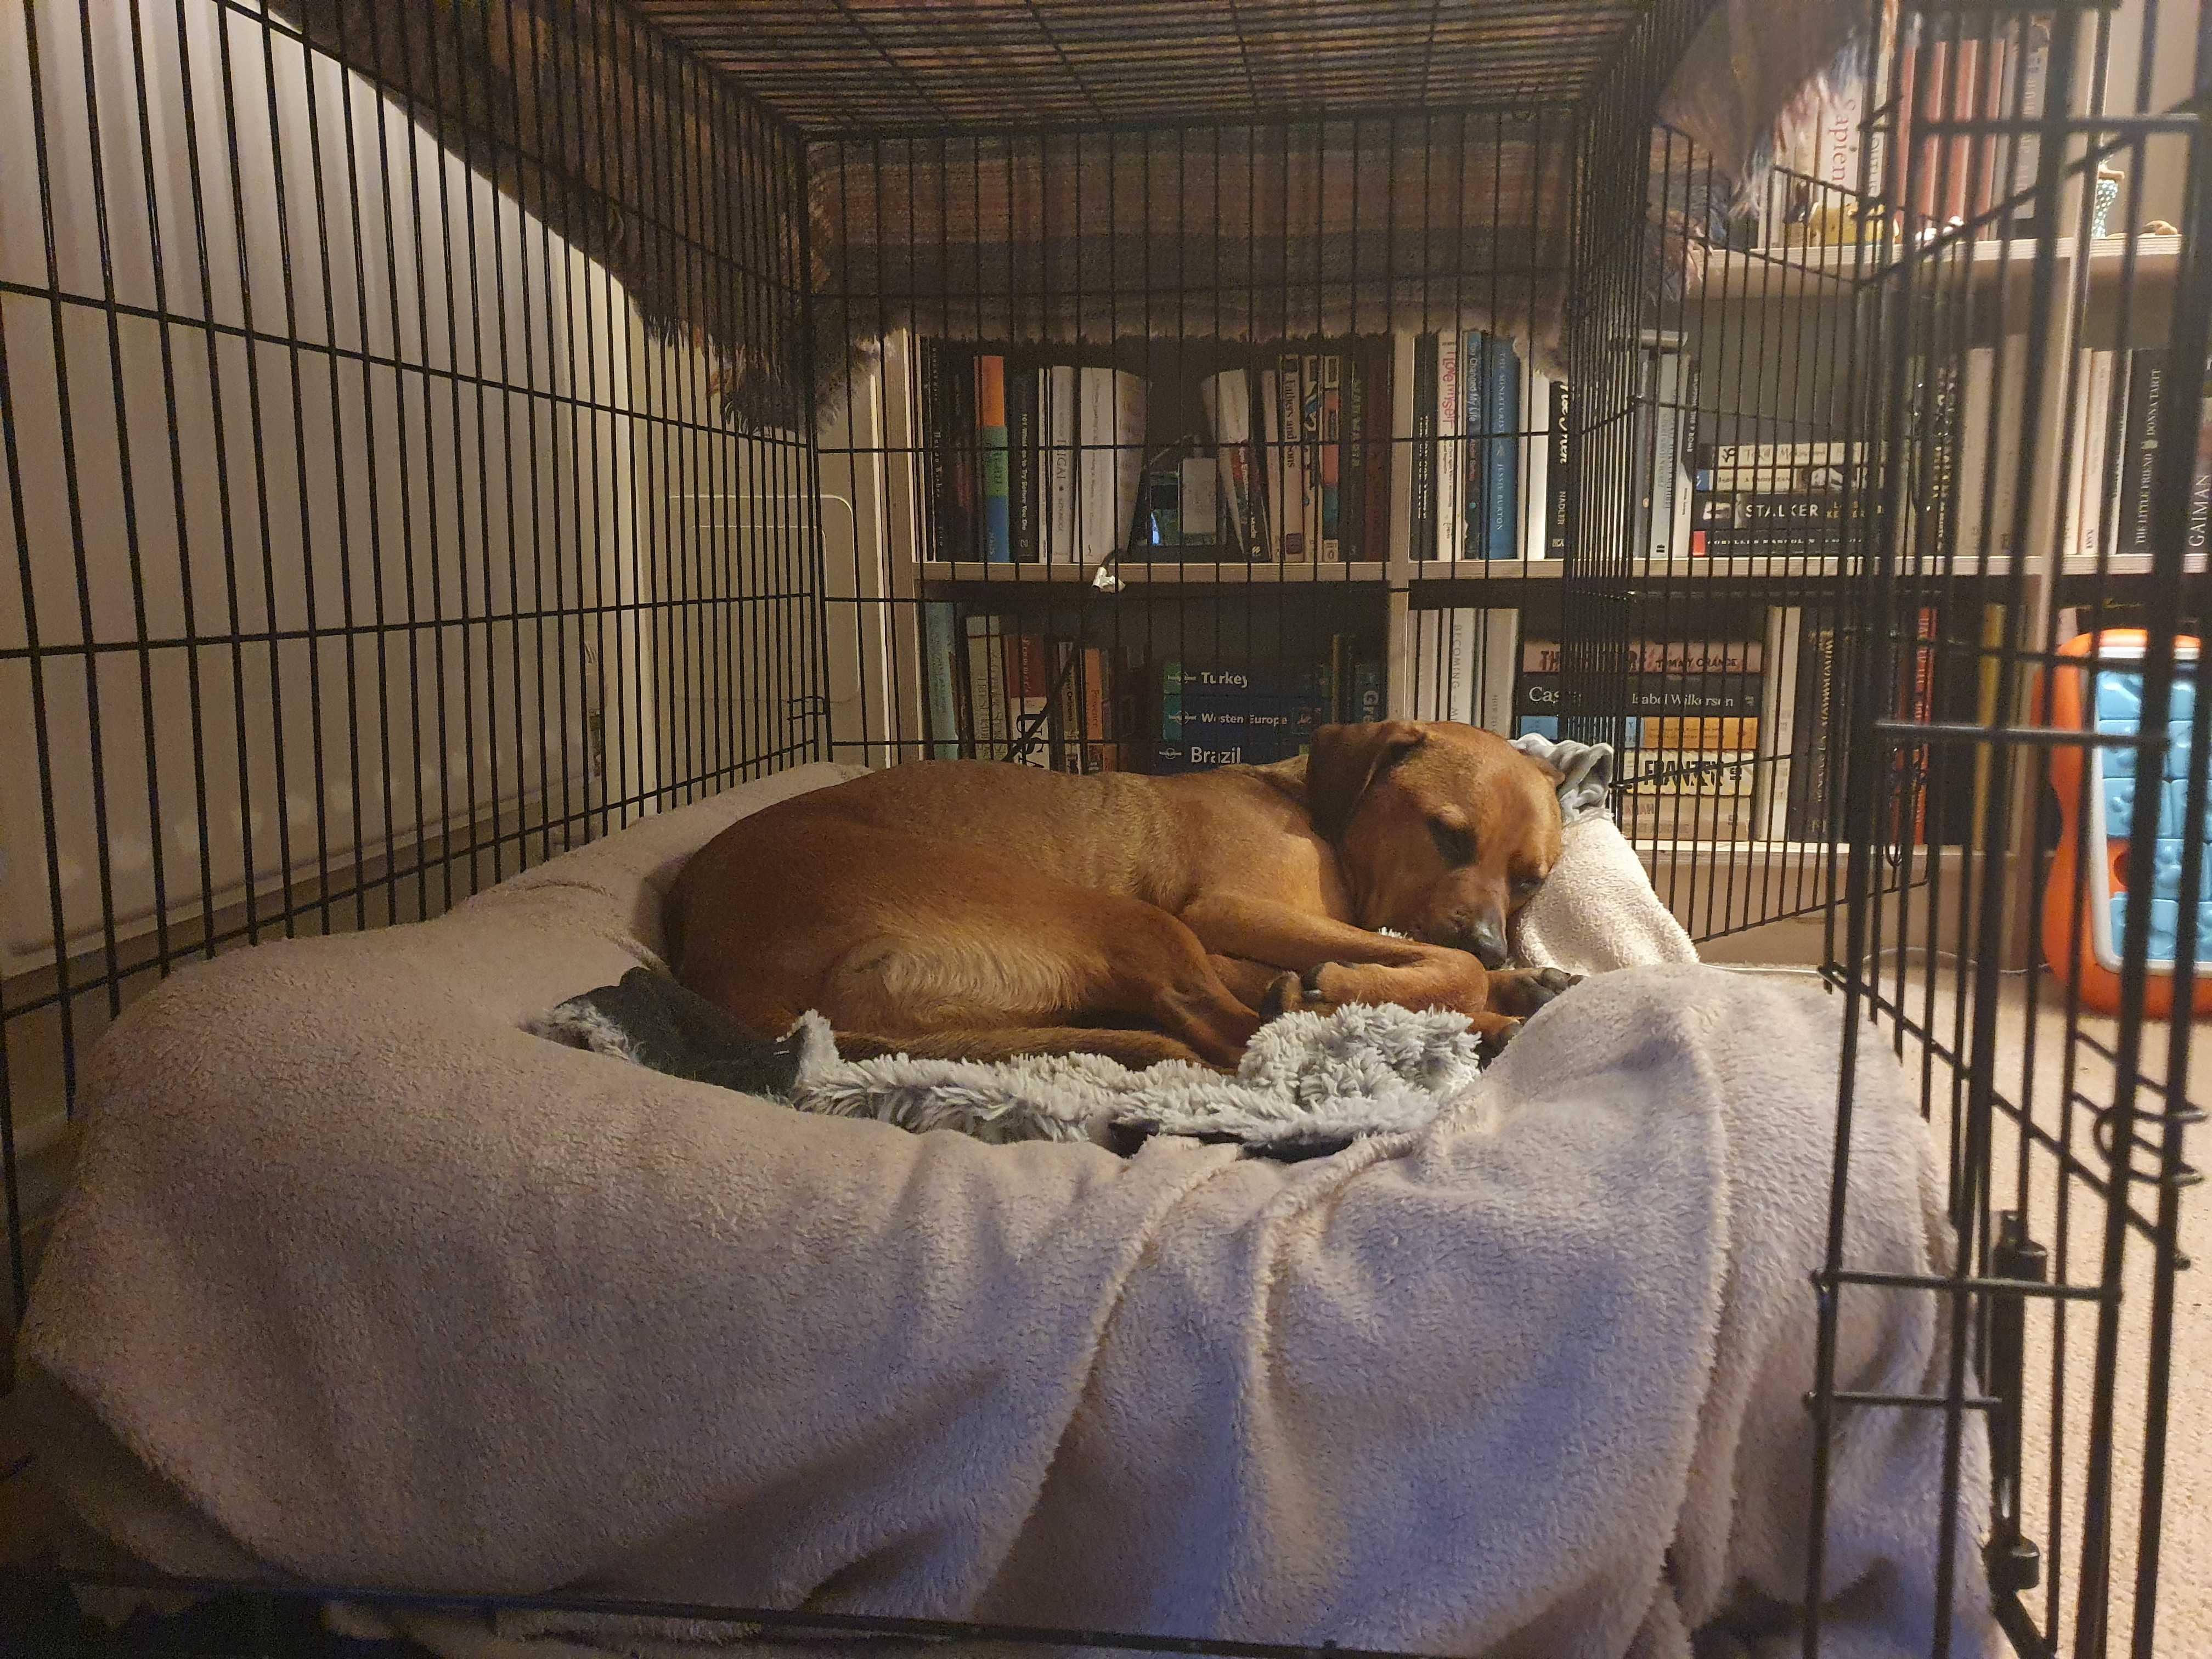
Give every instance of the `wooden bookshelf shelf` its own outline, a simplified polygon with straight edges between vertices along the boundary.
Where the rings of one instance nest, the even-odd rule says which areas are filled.
[[[1902,247],[1841,244],[1778,245],[1762,248],[1715,250],[1708,254],[1686,289],[1686,300],[1711,302],[1784,303],[1837,299],[1897,268],[1905,255]],[[2164,309],[2180,263],[2179,237],[2147,234],[2136,240],[2131,279],[2125,238],[2101,238],[2088,241],[2088,293],[2093,307],[2111,303],[2130,279],[2140,303],[2155,307],[2143,325],[2164,326]],[[2031,239],[1988,240],[1944,246],[1922,256],[1934,269],[1921,281],[1954,292],[1962,280],[1977,288],[1999,283],[2024,295],[2033,270],[2037,244]],[[2062,236],[2054,246],[2062,287],[2070,279],[2082,242]]]
[[[1391,567],[1379,562],[1313,564],[1129,562],[1114,568],[1123,590],[1192,586],[1313,588],[1351,585],[1386,585]],[[1694,579],[1728,583],[1840,580],[1857,574],[1844,559],[1830,555],[1636,560],[1627,573],[1632,580],[1648,581]],[[930,561],[919,566],[922,583],[932,588],[988,589],[997,592],[1021,587],[1080,588],[1093,586],[1096,570],[1078,565]],[[1558,582],[1565,572],[1561,560],[1417,561],[1404,568],[1411,583],[1480,585],[1529,581]],[[2063,577],[2142,577],[2152,574],[2152,556],[2130,553],[2100,561],[2085,555],[2063,560],[2059,573]],[[2014,563],[2008,556],[1955,559],[1947,569],[1928,565],[1901,573],[1924,580],[2009,576]],[[2201,574],[2207,567],[2204,555],[2186,561],[2188,572]],[[2044,574],[2047,561],[2029,561],[2027,574]]]
[[[1383,581],[1386,568],[1382,562],[1289,563],[1231,562],[1177,562],[1123,561],[1111,568],[1124,590],[1156,586],[1318,587]],[[1018,587],[1091,587],[1097,580],[1097,568],[1070,563],[953,562],[929,561],[920,565],[922,581],[932,586],[987,587],[998,592]]]

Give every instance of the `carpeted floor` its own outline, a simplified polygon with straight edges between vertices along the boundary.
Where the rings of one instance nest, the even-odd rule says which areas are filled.
[[[2199,1187],[2179,1194],[2180,1254],[2202,1265],[2175,1276],[2162,1541],[2155,1593],[2159,1656],[2212,1655],[2212,1322],[2208,1322],[2207,1273],[2212,1273],[2212,1194]],[[2088,1467],[2099,1321],[2093,1304],[2031,1304],[2027,1335],[2027,1401],[2021,1484],[2026,1533],[2045,1548],[2044,1584],[2027,1598],[2046,1631],[2057,1623],[2061,1651],[2073,1651],[2084,1479]],[[2083,1014],[2078,1042],[2068,1042],[2063,987],[2043,976],[2032,991],[2025,976],[2007,976],[2001,987],[1990,1085],[2100,1179],[2109,1168],[2093,1139],[2092,1109],[2069,1093],[2100,1106],[2111,1101],[2112,1066],[2093,1046],[2116,1041],[2114,1021]],[[2142,1548],[2146,1387],[2150,1376],[2154,1251],[2143,1233],[2130,1231],[2120,1256],[2116,1413],[2110,1442],[2113,1483],[2112,1651],[2129,1651]],[[2001,1116],[1994,1139],[1994,1207],[2025,1211],[2029,1235],[2049,1249],[2052,1279],[2081,1285],[2101,1282],[2106,1201],[2077,1176],[2061,1186],[2057,1152],[2031,1135],[2032,1155],[2021,1164],[2021,1135]],[[1957,1041],[1960,1006],[1950,969],[1905,974],[1902,1002],[1948,1047]],[[2212,1026],[2199,1025],[2182,1095],[2201,1104],[2212,1103]],[[2166,1077],[2168,1027],[2146,1026],[2144,1076]],[[2154,1216],[2160,1197],[2154,1187],[2134,1186],[2130,1206]],[[1948,1067],[1936,1064],[1939,1122],[1948,1115]],[[1917,1070],[1923,1051],[1908,1042],[1904,1059]],[[2164,1103],[2146,1092],[2138,1109],[2155,1113]]]

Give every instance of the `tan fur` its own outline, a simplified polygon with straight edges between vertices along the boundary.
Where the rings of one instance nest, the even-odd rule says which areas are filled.
[[[1138,1065],[1172,1057],[1233,1067],[1266,1008],[1360,1002],[1458,1010],[1497,1036],[1542,997],[1526,976],[1487,970],[1471,950],[1502,945],[1504,921],[1559,855],[1556,776],[1492,734],[1455,724],[1323,726],[1310,759],[1180,777],[1072,776],[1009,763],[934,762],[902,766],[787,800],[735,823],[686,865],[669,900],[668,928],[683,981],[763,1036],[779,1035],[808,1007],[827,1017],[850,1053],[903,1051],[981,1059],[1016,1053],[1102,1052]]]

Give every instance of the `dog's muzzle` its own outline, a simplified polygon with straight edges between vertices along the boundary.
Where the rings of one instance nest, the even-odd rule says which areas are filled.
[[[1472,953],[1488,969],[1502,969],[1508,960],[1509,950],[1501,918],[1466,919],[1458,917],[1436,929],[1428,941]]]

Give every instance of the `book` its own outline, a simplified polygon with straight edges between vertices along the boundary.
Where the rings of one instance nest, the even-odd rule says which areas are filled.
[[[1834,191],[1860,194],[1863,168],[1863,140],[1868,112],[1863,78],[1851,74],[1829,88],[1818,133],[1814,175]]]
[[[1369,417],[1370,356],[1363,349],[1354,349],[1345,356],[1342,368],[1339,525],[1342,560],[1355,563],[1368,556],[1366,481],[1367,453],[1366,423]]]
[[[1070,640],[1048,641],[1054,693],[1051,721],[1050,765],[1055,769],[1086,775],[1128,769],[1115,692],[1116,654],[1098,646],[1080,646]]]
[[[1240,665],[1196,665],[1180,659],[1165,659],[1161,665],[1161,687],[1164,696],[1317,696],[1322,689],[1322,671],[1318,665],[1291,663],[1269,662]]]
[[[1799,631],[1788,778],[1785,788],[1785,833],[1790,840],[1815,842],[1832,839],[1832,804],[1839,798],[1832,747],[1839,728],[1835,694],[1837,631],[1832,624],[1808,623]]]
[[[1319,410],[1316,465],[1321,506],[1320,538],[1316,550],[1317,562],[1342,562],[1345,557],[1342,520],[1343,403],[1343,356],[1338,353],[1325,353],[1319,357]]]
[[[1258,379],[1263,463],[1261,485],[1264,500],[1269,556],[1279,563],[1304,559],[1304,508],[1302,490],[1294,492],[1297,473],[1293,444],[1286,438],[1285,416],[1291,416],[1287,430],[1294,435],[1297,423],[1295,408],[1286,410],[1284,377],[1279,367],[1260,370]],[[1295,404],[1295,384],[1288,395]]]
[[[1320,355],[1305,353],[1298,357],[1298,445],[1299,483],[1305,506],[1307,556],[1310,562],[1317,562],[1324,532],[1320,461],[1322,407]]]
[[[939,759],[954,759],[960,756],[962,727],[957,692],[957,623],[956,606],[950,602],[931,601],[922,605],[923,657],[927,689],[926,714],[931,757]]]
[[[1008,524],[1013,558],[1018,562],[1037,562],[1041,557],[1038,492],[1041,458],[1039,420],[1042,380],[1039,371],[1006,374],[1006,383]]]
[[[1360,355],[1364,365],[1362,423],[1358,435],[1363,457],[1364,511],[1360,558],[1381,562],[1391,556],[1394,533],[1393,500],[1395,456],[1399,446],[1394,441],[1395,413],[1395,368],[1396,355],[1392,340],[1368,343]]]
[[[1510,340],[1482,335],[1481,349],[1485,386],[1481,446],[1484,478],[1481,493],[1482,514],[1480,523],[1470,526],[1486,559],[1495,560],[1519,558],[1522,538],[1522,513],[1519,494],[1523,447],[1521,364]]]
[[[1409,556],[1418,562],[1439,557],[1437,528],[1437,413],[1439,342],[1435,335],[1423,335],[1413,340],[1410,406],[1411,497],[1407,518]]]
[[[2033,127],[2044,116],[2051,49],[2052,17],[2046,14],[2023,16],[2017,26],[2016,49],[2020,55],[2010,103],[2014,106],[2004,112],[2023,123],[2016,137],[2008,139],[2006,146],[2013,163],[2008,195],[2012,200],[2013,235],[2030,235],[2040,214],[2036,188],[2041,164],[2040,135]]]
[[[1083,657],[1085,732],[1082,771],[1090,774],[1130,769],[1123,736],[1135,729],[1121,706],[1120,684],[1123,671],[1118,653],[1105,647],[1085,647]]]
[[[1220,547],[1237,544],[1233,527],[1219,522],[1219,496],[1220,465],[1217,459],[1201,456],[1186,458],[1178,465],[1180,541],[1185,545],[1211,544]]]
[[[2111,545],[2117,553],[2148,555],[2155,550],[2154,483],[2159,437],[2165,418],[2165,391],[2170,377],[2169,362],[2163,350],[2151,349],[2130,353],[2117,489],[2116,519]],[[2203,556],[2212,536],[2212,444],[2201,429],[2184,533],[2185,551],[2191,556]],[[2209,367],[2205,383],[2212,386],[2212,367]]]
[[[1951,520],[1951,556],[1974,562],[2011,552],[2017,469],[2012,462],[1992,463],[1993,454],[2017,454],[2017,426],[1993,432],[1998,412],[2000,359],[1996,349],[1983,347],[1967,350],[1960,368],[1957,441],[1957,485]],[[2016,410],[2020,374],[2025,363],[2024,352],[2006,351],[2002,366],[2014,382],[2008,397]]]
[[[1690,717],[1667,715],[1644,721],[1644,742],[1657,749],[1689,752],[1755,750],[1758,742],[1759,722],[1757,716]]]
[[[1265,378],[1272,389],[1275,415],[1270,434],[1274,457],[1268,476],[1274,519],[1277,558],[1283,562],[1310,562],[1304,448],[1300,357],[1294,353],[1279,356],[1276,370]]]
[[[1085,367],[1079,372],[1077,507],[1079,537],[1074,556],[1086,567],[1102,564],[1127,548],[1136,520],[1143,469],[1146,404],[1143,378],[1134,373],[1101,367]]]
[[[1634,483],[1632,497],[1641,513],[1643,556],[1664,563],[1677,551],[1693,552],[1690,522],[1692,488],[1689,462],[1694,453],[1694,432],[1687,412],[1695,398],[1688,361],[1679,340],[1660,336],[1648,338],[1639,349],[1641,392],[1632,429]]]
[[[1727,470],[1778,467],[1863,465],[1873,455],[1873,447],[1865,442],[1835,440],[1815,440],[1751,443],[1717,443],[1710,447],[1711,464],[1716,468]]]
[[[1247,369],[1225,369],[1199,380],[1199,410],[1206,417],[1206,433],[1214,447],[1214,510],[1203,521],[1227,551],[1249,561],[1267,557],[1259,528],[1259,459],[1252,452],[1252,378]],[[1190,498],[1190,479],[1183,481],[1183,498]],[[1186,513],[1186,534],[1193,520]]]
[[[924,542],[928,557],[948,561],[969,560],[982,556],[982,529],[977,515],[976,468],[978,439],[975,420],[976,368],[973,353],[943,343],[926,340],[921,352],[922,414],[928,456],[924,482],[931,495],[931,524]]]
[[[1374,723],[1384,717],[1384,688],[1382,665],[1378,660],[1363,658],[1354,661],[1352,672],[1352,705],[1348,716],[1354,723]]]
[[[2145,349],[2129,354],[2124,425],[2120,448],[2115,551],[2123,554],[2149,553],[2153,545],[2151,510],[2166,358],[2162,349]]]
[[[1656,748],[1631,748],[1620,758],[1621,787],[1615,803],[1621,832],[1633,842],[1677,841],[1705,845],[1747,838],[1754,833],[1755,782],[1759,769],[1756,756],[1747,752],[1679,751]]]
[[[1275,753],[1272,744],[1246,742],[1242,740],[1189,744],[1161,739],[1150,745],[1147,769],[1154,775],[1173,775],[1206,771],[1230,765],[1262,765],[1297,757]]]
[[[984,559],[990,563],[1012,562],[1011,532],[1004,357],[987,353],[975,359],[976,434]]]
[[[1054,676],[1045,639],[1040,635],[1024,633],[1003,636],[1007,707],[1013,752],[1008,757],[1029,765],[1049,769],[1052,766],[1050,720]]]
[[[2069,456],[2063,547],[2065,556],[2094,559],[2108,546],[2114,525],[2112,514],[2119,457],[2118,445],[2124,411],[2118,405],[2116,386],[2121,376],[2120,353],[2099,349],[2087,353],[2081,379],[2081,395]]]
[[[1910,633],[1899,641],[1892,659],[1896,686],[1893,717],[1908,724],[1924,725],[1934,718],[1934,686],[1939,614],[1934,607],[1917,607],[1909,621]],[[1929,754],[1927,745],[1897,744],[1891,750],[1887,797],[1891,814],[1887,845],[1893,849],[1924,844],[1926,796],[1928,792]]]
[[[1763,641],[1745,639],[1678,641],[1632,641],[1626,649],[1627,665],[1632,674],[1705,677],[1758,675],[1764,670]],[[1558,675],[1561,671],[1562,646],[1557,640],[1531,636],[1522,647],[1522,666],[1524,673]]]
[[[1762,840],[1786,839],[1786,800],[1796,712],[1790,692],[1802,631],[1803,611],[1799,605],[1769,605],[1764,607],[1764,659],[1777,665],[1774,672],[1759,677],[1757,700],[1759,737],[1754,747],[1760,764],[1755,775],[1753,817]]]
[[[1041,423],[1044,452],[1040,471],[1040,513],[1042,554],[1044,562],[1060,564],[1079,561],[1076,485],[1079,433],[1079,371],[1072,365],[1053,365],[1041,370]]]
[[[1690,676],[1667,674],[1631,674],[1624,707],[1629,714],[1757,718],[1762,705],[1765,677],[1753,675]],[[1552,714],[1562,712],[1559,674],[1526,672],[1521,676],[1516,706],[1522,712]]]
[[[1324,714],[1317,701],[1288,701],[1261,706],[1220,708],[1206,707],[1183,709],[1171,730],[1162,729],[1162,740],[1207,744],[1241,744],[1252,754],[1272,749],[1269,758],[1287,758],[1306,750]]]
[[[1067,640],[1049,639],[1041,641],[1046,654],[1046,679],[1049,693],[1048,763],[1053,770],[1081,773],[1085,724],[1079,647]]]
[[[991,759],[1003,758],[1013,730],[1007,700],[1007,680],[1002,628],[998,617],[972,615],[966,619],[967,676],[970,715],[968,728],[976,757]]]
[[[1469,445],[1467,435],[1465,341],[1461,335],[1448,331],[1437,337],[1436,460],[1433,483],[1435,552],[1431,556],[1439,560],[1455,561],[1468,556],[1466,492]]]
[[[1545,522],[1542,538],[1532,539],[1532,557],[1565,558],[1571,536],[1571,484],[1569,460],[1570,392],[1566,382],[1552,382],[1550,394],[1548,483]]]
[[[952,447],[946,442],[948,411],[942,375],[946,349],[938,342],[924,339],[919,352],[922,421],[925,435],[925,485],[930,507],[928,523],[923,537],[924,557],[942,560],[953,556],[945,541],[955,521],[955,502],[951,470]]]
[[[1766,493],[1731,489],[1703,493],[1694,500],[1691,521],[1697,529],[1769,529],[1779,533],[1802,528],[1842,525],[1844,497],[1839,493],[1822,492]]]
[[[1413,611],[1412,720],[1460,722],[1511,735],[1520,612],[1508,608]]]

